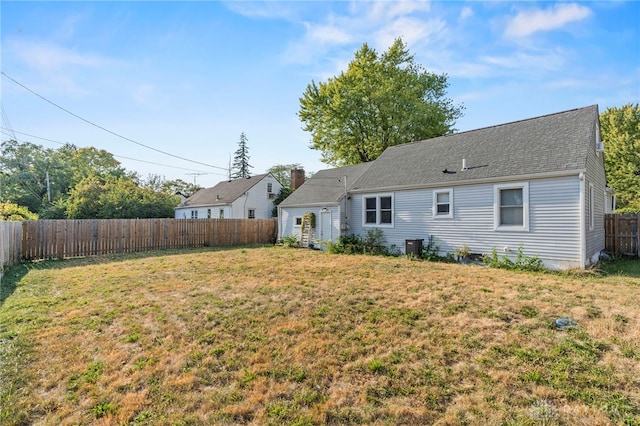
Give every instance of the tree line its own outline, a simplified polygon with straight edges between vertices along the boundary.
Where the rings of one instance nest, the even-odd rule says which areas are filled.
[[[144,179],[135,173],[129,172],[109,152],[91,147],[79,148],[71,144],[66,144],[57,149],[46,148],[32,143],[9,140],[0,144],[0,214],[5,219],[25,219],[144,218],[173,217],[174,208],[179,202],[178,191],[190,193],[195,191],[198,187],[181,180],[165,180],[157,175],[151,175]]]

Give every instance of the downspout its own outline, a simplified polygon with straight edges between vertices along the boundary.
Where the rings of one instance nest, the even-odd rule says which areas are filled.
[[[277,210],[277,239],[278,241],[282,239],[282,222],[281,224],[282,217],[282,213],[280,205],[276,206]]]
[[[348,206],[349,206],[347,186],[347,176],[345,175],[343,179],[344,179],[344,194],[343,198],[344,206],[344,225],[342,225],[340,231],[340,235],[342,235],[344,229],[344,233],[346,234],[349,228],[349,213]]]
[[[586,220],[585,216],[586,212],[585,199],[585,173],[580,171],[579,178],[580,188],[579,192],[580,200],[579,204],[580,208],[580,222],[579,220],[580,228],[580,268],[583,269],[586,267]]]

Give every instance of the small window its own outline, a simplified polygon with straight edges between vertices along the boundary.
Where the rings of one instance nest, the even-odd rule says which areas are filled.
[[[302,227],[302,217],[295,217],[294,220],[294,226],[300,227],[301,225]]]
[[[211,209],[207,209],[207,218],[210,219],[211,217]]]
[[[267,191],[268,193],[272,193],[273,192],[273,188],[272,183],[268,182],[270,183],[267,183]]]
[[[255,209],[248,209],[248,218],[251,219],[255,219]]]
[[[440,218],[453,218],[453,207],[452,202],[453,196],[453,190],[449,188],[450,189],[443,189],[434,191],[433,198],[433,217]]]
[[[219,219],[224,219],[224,209],[219,209]]]
[[[364,208],[363,215],[363,220],[365,225],[374,225],[393,226],[393,195],[377,195],[379,196],[367,197],[363,199]]]
[[[198,211],[196,210],[192,210],[191,213],[191,218],[193,219],[197,219],[198,217]]]
[[[529,227],[528,212],[529,208],[528,197],[528,183],[519,183],[521,184],[503,185],[496,185],[494,197],[495,209],[495,229],[500,230],[528,231]]]

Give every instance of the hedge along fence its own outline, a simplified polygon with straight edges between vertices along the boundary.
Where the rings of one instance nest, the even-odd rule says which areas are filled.
[[[30,260],[77,257],[143,251],[163,249],[209,246],[229,246],[274,243],[277,233],[277,219],[108,219],[88,220],[43,220],[22,222],[21,259]]]
[[[21,256],[22,222],[14,222],[0,221],[0,280],[2,279],[5,265],[6,266],[14,265],[20,262]]]

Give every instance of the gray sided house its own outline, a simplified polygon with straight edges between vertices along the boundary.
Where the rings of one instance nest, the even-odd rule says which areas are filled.
[[[347,221],[339,228],[342,233],[365,235],[368,229],[379,228],[384,232],[387,244],[404,249],[406,240],[432,241],[442,255],[466,247],[471,254],[488,254],[494,250],[513,259],[521,246],[526,256],[538,256],[547,267],[554,269],[583,268],[595,263],[604,247],[604,214],[610,210],[612,193],[606,187],[603,146],[600,136],[598,107],[595,105],[540,117],[389,147],[377,160],[362,166],[366,169],[348,188],[346,200]],[[287,199],[281,206],[281,237],[294,232],[289,217],[302,214],[306,208]],[[313,205],[312,194],[294,193],[309,206]]]
[[[348,230],[351,204],[347,194],[353,185],[369,167],[373,163],[365,163],[320,171],[307,180],[278,206],[279,237],[294,235],[301,236],[302,230],[302,216],[309,212],[314,213],[316,220],[316,227],[312,230],[311,241],[315,242],[317,247],[324,248],[328,241],[334,241]]]
[[[201,189],[181,202],[179,206],[175,208],[175,218],[205,219],[209,218],[232,219],[260,219],[271,218],[274,205],[273,201],[280,190],[282,186],[272,174],[268,173],[218,183],[215,187]]]

